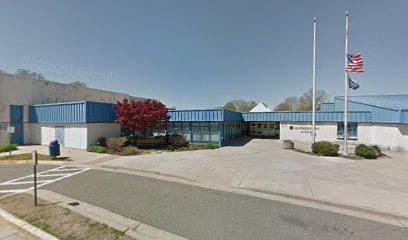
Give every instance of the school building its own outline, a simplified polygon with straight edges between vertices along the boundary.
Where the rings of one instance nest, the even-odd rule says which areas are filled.
[[[63,146],[84,149],[88,146],[95,143],[99,137],[109,137],[118,136],[122,133],[119,124],[113,122],[116,118],[112,104],[126,97],[131,99],[140,100],[144,99],[123,94],[81,87],[76,87],[65,84],[37,80],[5,74],[0,74],[0,144],[8,142],[8,134],[5,127],[14,125],[16,132],[11,135],[11,142],[18,144],[46,144],[55,139],[59,140]],[[196,109],[194,110],[169,110],[170,121],[163,124],[163,128],[150,130],[152,135],[178,134],[185,135],[190,143],[213,143],[223,146],[235,139],[243,136],[284,139],[288,139],[300,142],[310,142],[312,130],[311,124],[312,112],[234,112],[222,109]],[[363,143],[399,151],[408,151],[408,95],[387,95],[349,96],[348,131],[351,144]],[[322,104],[321,111],[316,112],[316,140],[337,142],[342,140],[344,135],[343,118],[344,97],[339,96],[334,98],[332,102]]]

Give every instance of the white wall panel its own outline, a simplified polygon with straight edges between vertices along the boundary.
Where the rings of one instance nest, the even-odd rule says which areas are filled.
[[[312,138],[312,124],[307,122],[280,122],[280,139],[283,140],[287,139],[295,141],[311,142]],[[337,137],[337,123],[316,123],[316,141],[336,141]]]
[[[359,124],[358,131],[358,142],[361,143],[369,144],[373,145],[377,145],[383,148],[388,149],[400,151],[408,151],[408,125],[400,124]]]
[[[86,149],[87,147],[87,132],[88,132],[86,124],[73,124],[69,125],[57,125],[60,126],[64,126],[64,147],[75,148],[82,149]]]
[[[116,123],[94,123],[90,124],[91,123],[87,124],[88,132],[88,145],[90,145],[95,144],[100,137],[116,137],[120,136],[121,130],[120,124]]]
[[[48,145],[50,141],[55,139],[55,127],[53,126],[42,126],[40,127],[41,131],[41,145]]]

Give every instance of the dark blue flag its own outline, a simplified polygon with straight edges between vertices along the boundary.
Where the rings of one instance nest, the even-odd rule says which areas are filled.
[[[360,86],[357,81],[354,80],[350,78],[348,78],[348,82],[349,88],[353,89],[354,90],[358,89]]]

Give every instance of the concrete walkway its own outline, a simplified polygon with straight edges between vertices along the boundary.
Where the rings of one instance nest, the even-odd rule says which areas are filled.
[[[167,153],[122,157],[109,161],[104,161],[96,165],[106,168],[127,170],[139,172],[141,171],[180,178],[212,186],[243,189],[260,192],[296,196],[302,198],[371,210],[408,218],[408,155],[397,154],[390,158],[384,158],[377,160],[365,160],[355,161],[337,157],[319,157],[288,150],[282,150],[280,141],[264,139],[254,139],[247,143],[243,140],[235,142],[235,146],[229,146],[214,150],[204,150],[200,151]]]
[[[4,222],[6,221],[0,218],[0,240],[22,240],[26,239],[22,234],[17,231],[19,230],[17,230]],[[32,239],[34,239],[33,237]]]
[[[85,164],[92,165],[106,161],[112,160],[118,158],[118,156],[109,154],[104,154],[88,152],[85,150],[61,147],[60,149],[61,153],[60,157],[67,157],[69,158],[66,164]],[[48,146],[44,145],[28,145],[26,146],[19,146],[17,151],[13,151],[13,154],[26,153],[30,153],[35,150],[40,154],[48,155],[49,151]]]

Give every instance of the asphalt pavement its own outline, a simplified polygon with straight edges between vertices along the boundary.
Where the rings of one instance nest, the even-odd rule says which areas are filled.
[[[0,183],[6,181],[16,178],[22,177],[28,175],[33,174],[33,168],[32,164],[0,164]],[[37,168],[38,172],[43,171],[57,167],[54,165],[38,165]]]
[[[192,239],[286,239],[361,239],[380,240],[408,239],[408,229],[326,211],[270,200],[233,193],[224,192],[128,174],[103,171],[91,170],[48,185],[44,188],[97,206],[170,232]]]
[[[20,192],[29,191],[33,188],[33,166],[29,164],[20,164],[10,165],[0,164],[0,197]],[[79,174],[83,172],[88,170],[88,168],[78,167],[63,166],[53,165],[38,165],[37,168],[37,187],[41,187],[74,175]]]

